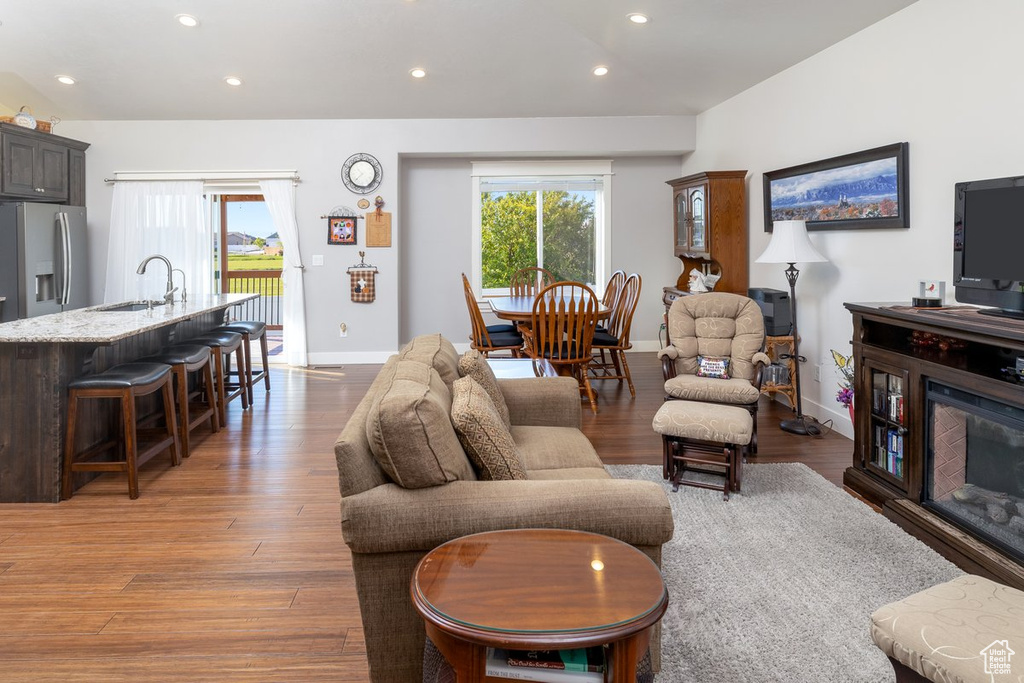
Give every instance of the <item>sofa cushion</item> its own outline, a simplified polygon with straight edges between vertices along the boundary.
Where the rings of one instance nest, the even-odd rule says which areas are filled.
[[[757,388],[747,380],[738,378],[724,379],[705,378],[694,375],[680,374],[666,381],[664,387],[666,394],[676,399],[695,401],[705,401],[743,405],[756,402],[760,394]]]
[[[486,358],[477,350],[471,349],[460,357],[458,368],[460,376],[464,377],[468,376],[473,378],[487,393],[506,428],[510,428],[511,424],[509,411],[496,377]]]
[[[526,473],[517,451],[516,444],[486,391],[473,377],[467,376],[456,381],[453,386],[453,398],[451,417],[457,435],[471,461],[476,467],[482,480],[505,480],[526,479]]]
[[[587,437],[579,429],[564,427],[536,426],[513,426],[511,432],[527,472],[532,474],[534,470],[581,468],[602,468],[603,464]]]
[[[426,364],[436,370],[450,391],[453,382],[459,378],[459,356],[453,345],[446,339],[439,334],[428,334],[418,336],[414,338],[400,350],[398,355],[401,360],[411,360]]]
[[[396,484],[406,488],[419,488],[439,485],[462,479],[477,479],[460,443],[450,420],[451,395],[437,371],[422,363],[408,360],[399,360],[390,381],[383,387],[368,411],[365,424],[371,450],[380,465]]]

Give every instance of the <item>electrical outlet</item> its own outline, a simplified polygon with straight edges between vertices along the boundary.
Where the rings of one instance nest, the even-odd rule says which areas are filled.
[[[813,377],[814,381],[819,382],[821,381],[821,365],[815,365],[814,370]]]
[[[347,337],[348,329],[348,328],[346,323],[341,323],[340,326],[340,337],[343,338]]]

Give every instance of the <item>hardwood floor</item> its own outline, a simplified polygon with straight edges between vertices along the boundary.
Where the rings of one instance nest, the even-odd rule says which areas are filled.
[[[299,370],[274,367],[270,395],[257,391],[254,409],[243,413],[236,401],[228,408],[228,426],[217,435],[195,431],[193,455],[175,469],[163,458],[154,458],[140,471],[140,499],[129,501],[125,475],[108,473],[79,490],[71,500],[55,505],[0,505],[0,680],[5,681],[365,681],[368,675],[349,553],[341,539],[338,484],[332,446],[353,406],[362,398],[379,365]],[[662,398],[659,366],[653,353],[629,355],[638,397],[631,402],[627,388],[613,381],[598,382],[600,414],[583,411],[584,429],[606,463],[660,463],[662,444],[649,425]],[[801,461],[837,484],[852,455],[852,442],[834,433],[818,439],[782,433],[776,423],[790,412],[762,398],[759,462]]]

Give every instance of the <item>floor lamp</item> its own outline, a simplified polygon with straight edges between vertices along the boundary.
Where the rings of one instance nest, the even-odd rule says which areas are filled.
[[[805,417],[802,412],[802,403],[800,379],[800,363],[805,360],[799,353],[799,337],[797,325],[797,311],[795,293],[795,286],[800,272],[794,265],[799,262],[827,262],[828,259],[818,252],[809,239],[804,220],[788,220],[786,221],[774,221],[772,238],[767,248],[756,260],[757,263],[784,263],[788,264],[785,274],[790,287],[790,308],[792,325],[794,369],[794,383],[796,398],[796,418],[781,421],[780,428],[791,433],[803,435],[817,435],[821,433],[821,425],[812,417]]]

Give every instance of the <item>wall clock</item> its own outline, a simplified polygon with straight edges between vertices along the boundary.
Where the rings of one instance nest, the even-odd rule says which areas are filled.
[[[375,190],[379,185],[382,179],[382,171],[381,166],[377,159],[371,155],[363,153],[357,153],[349,157],[344,163],[341,173],[343,182],[348,189],[357,194],[366,194]]]

